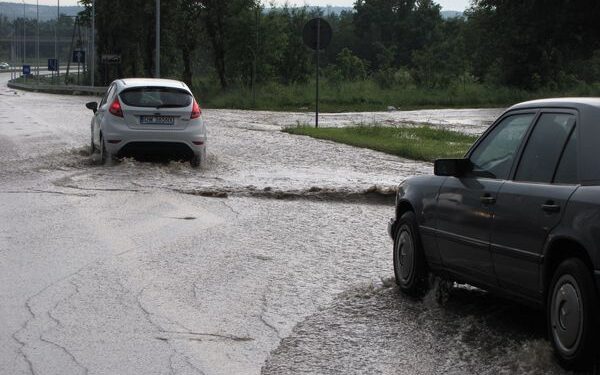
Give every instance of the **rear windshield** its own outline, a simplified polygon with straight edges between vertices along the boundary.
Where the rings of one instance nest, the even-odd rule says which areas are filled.
[[[187,91],[175,88],[155,87],[137,87],[122,91],[120,97],[124,104],[129,106],[144,107],[153,107],[157,108],[170,107],[186,107],[190,105],[192,101],[192,97]]]

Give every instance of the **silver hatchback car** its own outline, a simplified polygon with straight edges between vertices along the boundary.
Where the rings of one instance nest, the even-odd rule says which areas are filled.
[[[191,91],[185,83],[179,81],[162,79],[130,78],[116,80],[112,82],[100,103],[94,102],[87,103],[86,107],[94,112],[91,124],[91,153],[100,152],[102,162],[105,163],[116,156],[139,155],[155,156],[160,155],[168,155],[190,160],[191,166],[198,167],[206,156],[207,131],[202,116],[202,112]]]

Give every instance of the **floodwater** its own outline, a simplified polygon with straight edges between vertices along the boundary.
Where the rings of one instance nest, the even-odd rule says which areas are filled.
[[[441,297],[439,284],[422,300],[415,300],[401,294],[391,278],[380,282],[355,288],[340,294],[332,304],[298,324],[290,336],[284,339],[263,368],[263,374],[317,373],[338,374],[348,373],[397,374],[559,374],[565,373],[555,362],[545,336],[545,324],[539,312],[496,297],[480,290],[458,285],[445,288]]]
[[[3,85],[9,75],[0,74],[0,314],[0,374],[185,374],[380,373],[384,374],[443,373],[564,373],[552,358],[550,346],[544,335],[543,315],[466,286],[438,287],[421,302],[402,296],[392,282],[391,242],[386,233],[387,219],[393,215],[393,192],[398,183],[410,175],[431,173],[431,165],[367,150],[280,132],[280,128],[312,122],[311,114],[205,109],[204,114],[209,129],[208,160],[202,169],[192,169],[187,162],[143,162],[127,159],[102,167],[88,156],[90,112],[83,105],[94,98],[27,93],[8,89]],[[499,113],[498,109],[326,114],[320,119],[323,127],[381,122],[391,126],[411,126],[422,122],[475,134],[481,133]]]

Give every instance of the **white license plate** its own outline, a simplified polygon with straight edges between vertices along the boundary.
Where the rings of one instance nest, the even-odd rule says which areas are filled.
[[[147,125],[151,124],[158,125],[173,125],[174,123],[174,117],[170,116],[141,116],[140,119],[140,123],[143,125]]]

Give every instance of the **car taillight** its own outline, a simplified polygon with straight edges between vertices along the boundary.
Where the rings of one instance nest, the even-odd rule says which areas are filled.
[[[119,102],[118,96],[117,96],[111,105],[109,109],[109,112],[115,116],[119,117],[123,117],[123,114],[120,101]]]
[[[194,119],[199,118],[201,114],[201,110],[196,100],[194,98],[192,110],[191,114],[190,119]]]

